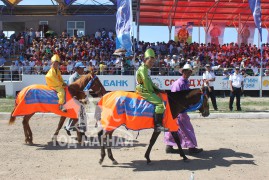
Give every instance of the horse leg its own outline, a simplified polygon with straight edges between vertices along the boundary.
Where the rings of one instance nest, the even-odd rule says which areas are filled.
[[[56,130],[52,139],[52,141],[57,141],[57,137],[59,133],[59,132],[63,125],[66,119],[67,118],[63,116],[62,115],[58,124],[58,126]]]
[[[150,157],[150,153],[152,148],[156,141],[158,137],[161,132],[154,131],[150,140],[150,143],[144,157],[147,159],[147,163],[148,165],[151,161],[149,155]]]
[[[105,131],[101,130],[98,132],[99,147],[100,145],[101,149],[101,157],[99,161],[100,166],[102,164],[104,159],[106,155],[105,150],[105,137],[103,136],[103,132]]]
[[[23,117],[23,121],[22,122],[24,130],[25,137],[25,141],[26,145],[28,142],[31,146],[33,144],[33,140],[32,133],[29,123],[30,118],[35,114],[29,114],[31,115],[26,115]]]
[[[78,129],[76,130],[77,134],[77,139],[78,143],[83,144],[84,140],[84,138],[82,138],[82,134]]]
[[[118,163],[114,158],[112,152],[111,145],[112,141],[111,143],[112,135],[113,131],[109,131],[111,132],[107,132],[106,135],[108,135],[107,148],[108,157],[112,160],[113,165],[117,165]]]
[[[174,139],[176,144],[177,144],[180,156],[183,157],[183,160],[188,160],[188,159],[185,154],[181,146],[180,139],[177,133],[178,132],[171,132],[172,135]]]

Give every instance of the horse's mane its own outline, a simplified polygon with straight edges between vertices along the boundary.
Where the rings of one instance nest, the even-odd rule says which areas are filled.
[[[200,89],[188,89],[190,90],[185,90],[174,92],[170,92],[166,93],[168,94],[168,97],[177,99],[181,98],[186,99],[188,99],[196,95],[197,95],[198,91],[200,94]]]
[[[92,74],[88,73],[87,75],[83,75],[78,79],[74,82],[72,83],[68,86],[69,92],[70,92],[72,96],[74,96],[79,92],[83,91],[84,88],[87,84],[92,78]]]
[[[184,90],[176,92],[169,92],[167,93],[170,106],[171,111],[173,118],[177,117],[178,114],[184,110],[184,109],[189,107],[189,106],[194,104],[197,103],[200,98],[201,92],[201,90],[199,89],[192,89],[188,90]]]

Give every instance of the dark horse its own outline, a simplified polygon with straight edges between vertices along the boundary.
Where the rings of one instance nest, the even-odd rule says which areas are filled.
[[[86,91],[92,89],[94,93],[96,93],[99,97],[103,96],[106,92],[105,88],[103,86],[98,77],[94,75],[89,73],[89,74],[83,76],[73,83],[68,86],[68,89],[72,97],[80,101],[81,102],[86,102],[87,94],[86,96],[85,90],[84,92],[86,86]],[[24,130],[25,138],[25,143],[33,144],[33,137],[29,122],[30,118],[36,113],[32,113],[30,114],[25,114],[23,117],[23,122],[22,122]],[[61,116],[59,121],[57,130],[54,134],[54,139],[57,140],[57,136],[60,130],[61,129],[66,118],[65,116]],[[13,124],[16,118],[15,116],[12,116],[13,113],[17,107],[17,104],[16,104],[13,111],[12,111],[11,115],[9,122],[9,124]],[[77,131],[78,136],[78,140],[80,143],[82,138],[79,131]],[[79,119],[74,119],[75,122]]]
[[[174,119],[181,113],[188,109],[193,109],[193,110],[198,108],[201,113],[203,117],[205,117],[209,116],[209,109],[208,100],[207,96],[203,93],[202,89],[191,89],[193,90],[188,90],[176,92],[171,92],[167,93],[170,106],[170,110],[173,118]],[[101,158],[98,163],[102,164],[103,160],[106,155],[105,150],[106,146],[107,148],[108,157],[112,160],[113,164],[118,164],[116,160],[113,157],[112,151],[111,148],[110,143],[109,143],[112,137],[112,135],[114,131],[117,127],[113,127],[115,128],[110,131],[100,130],[98,134],[99,141],[101,148]],[[150,158],[150,154],[151,150],[157,139],[160,133],[161,132],[158,132],[154,131],[150,140],[150,143],[144,156],[149,164],[151,162]],[[178,136],[176,131],[171,133],[178,147],[178,151],[180,155],[184,160],[188,159],[184,153],[181,146],[179,137]],[[200,106],[195,106],[199,104],[200,103],[198,102],[202,102]]]

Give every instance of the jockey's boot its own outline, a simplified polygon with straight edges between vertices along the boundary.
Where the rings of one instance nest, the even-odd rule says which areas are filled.
[[[64,104],[60,104],[59,109],[60,110],[63,112],[67,112],[67,109],[65,109]]]
[[[162,122],[163,118],[163,114],[156,114],[155,112],[154,121],[154,131],[161,132],[162,131],[166,132],[170,130],[168,129],[164,127],[163,128]]]

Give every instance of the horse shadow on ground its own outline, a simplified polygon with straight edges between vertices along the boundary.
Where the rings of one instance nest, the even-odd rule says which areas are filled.
[[[190,160],[184,162],[181,157],[176,153],[174,157],[178,160],[166,160],[154,161],[154,151],[151,157],[152,162],[148,165],[146,164],[146,160],[135,160],[130,163],[121,163],[117,166],[102,165],[105,167],[110,167],[131,168],[135,171],[158,171],[163,170],[167,171],[182,170],[191,170],[191,171],[208,169],[208,170],[216,168],[217,166],[224,167],[228,167],[235,164],[243,164],[256,165],[253,159],[253,155],[246,153],[241,152],[237,152],[231,149],[221,148],[217,150],[204,151],[199,154],[195,154],[197,155],[193,156],[199,159],[191,159],[192,157],[190,155],[188,156]]]
[[[63,150],[82,149],[100,149],[99,142],[97,137],[88,137],[84,144],[78,143],[75,138],[71,137],[69,140],[71,141],[65,140],[66,141],[57,140],[59,141],[51,141],[46,144],[34,144],[30,146],[36,146],[37,148],[37,150]],[[114,149],[128,148],[141,147],[145,147],[149,144],[140,143],[139,141],[135,140],[125,139],[127,138],[117,136],[113,136],[112,140],[112,144],[111,148]]]

